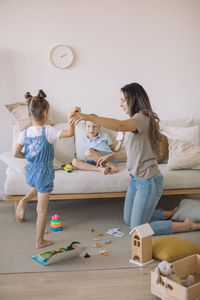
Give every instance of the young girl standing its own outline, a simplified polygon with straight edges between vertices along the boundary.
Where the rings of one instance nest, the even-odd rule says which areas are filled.
[[[20,200],[16,210],[16,219],[19,221],[24,221],[25,209],[28,202],[30,200],[37,195],[38,200],[37,205],[36,237],[36,248],[41,248],[53,244],[53,242],[44,239],[44,234],[46,223],[47,209],[51,190],[53,190],[54,172],[53,162],[54,156],[53,142],[62,138],[70,137],[74,135],[74,126],[71,124],[67,130],[59,130],[49,126],[44,126],[48,118],[49,106],[45,93],[40,89],[37,96],[33,97],[30,93],[26,93],[25,97],[27,100],[28,109],[32,122],[32,126],[20,133],[19,139],[14,152],[14,156],[18,158],[26,158],[28,162],[25,168],[26,183],[32,188],[27,195]],[[78,108],[74,108],[73,113],[76,109],[78,112]],[[24,146],[24,153],[22,150]]]
[[[130,177],[130,181],[126,195],[124,207],[124,222],[129,225],[131,230],[137,226],[146,223],[150,223],[155,235],[169,234],[177,232],[200,230],[200,223],[195,223],[187,217],[184,222],[173,222],[169,219],[173,216],[175,209],[170,211],[155,210],[157,204],[162,194],[163,186],[163,177],[158,168],[157,157],[159,151],[161,139],[161,135],[159,131],[159,118],[152,110],[148,95],[142,86],[137,83],[132,83],[121,88],[120,95],[120,107],[131,117],[126,120],[121,120],[99,117],[75,112],[70,124],[76,125],[81,120],[88,120],[106,128],[116,131],[126,132],[125,137],[125,149],[117,153],[113,153],[102,157],[98,160],[97,165],[105,166],[107,162],[127,156],[127,164]]]

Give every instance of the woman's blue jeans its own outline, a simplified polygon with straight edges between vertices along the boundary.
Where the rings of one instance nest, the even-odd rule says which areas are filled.
[[[131,178],[128,189],[126,195],[124,207],[124,220],[127,225],[129,225],[131,230],[137,226],[142,224],[149,223],[153,230],[155,235],[168,235],[172,233],[172,227],[171,220],[164,220],[163,215],[161,209],[155,210],[157,204],[162,194],[163,186],[163,176],[159,170],[156,175],[151,178],[143,180],[136,177],[130,174]]]

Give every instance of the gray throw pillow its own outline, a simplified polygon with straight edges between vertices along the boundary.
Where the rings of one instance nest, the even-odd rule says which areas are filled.
[[[194,222],[200,222],[200,200],[190,199],[183,199],[180,203],[178,209],[175,213],[172,218],[172,220],[177,221],[184,221],[187,217],[191,218]]]

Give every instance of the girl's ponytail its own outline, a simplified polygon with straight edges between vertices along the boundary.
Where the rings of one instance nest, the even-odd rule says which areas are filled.
[[[46,94],[45,93],[42,89],[38,91],[38,96],[36,97],[41,98],[46,98]]]
[[[26,102],[28,102],[33,98],[31,94],[29,93],[31,92],[26,92],[26,94],[24,96],[26,100]]]

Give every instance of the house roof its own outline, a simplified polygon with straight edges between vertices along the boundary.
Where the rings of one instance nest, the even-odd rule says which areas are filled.
[[[140,237],[141,238],[143,238],[154,234],[154,232],[151,227],[147,222],[146,224],[144,224],[137,226],[134,228],[132,230],[129,234],[131,234],[136,230]]]

